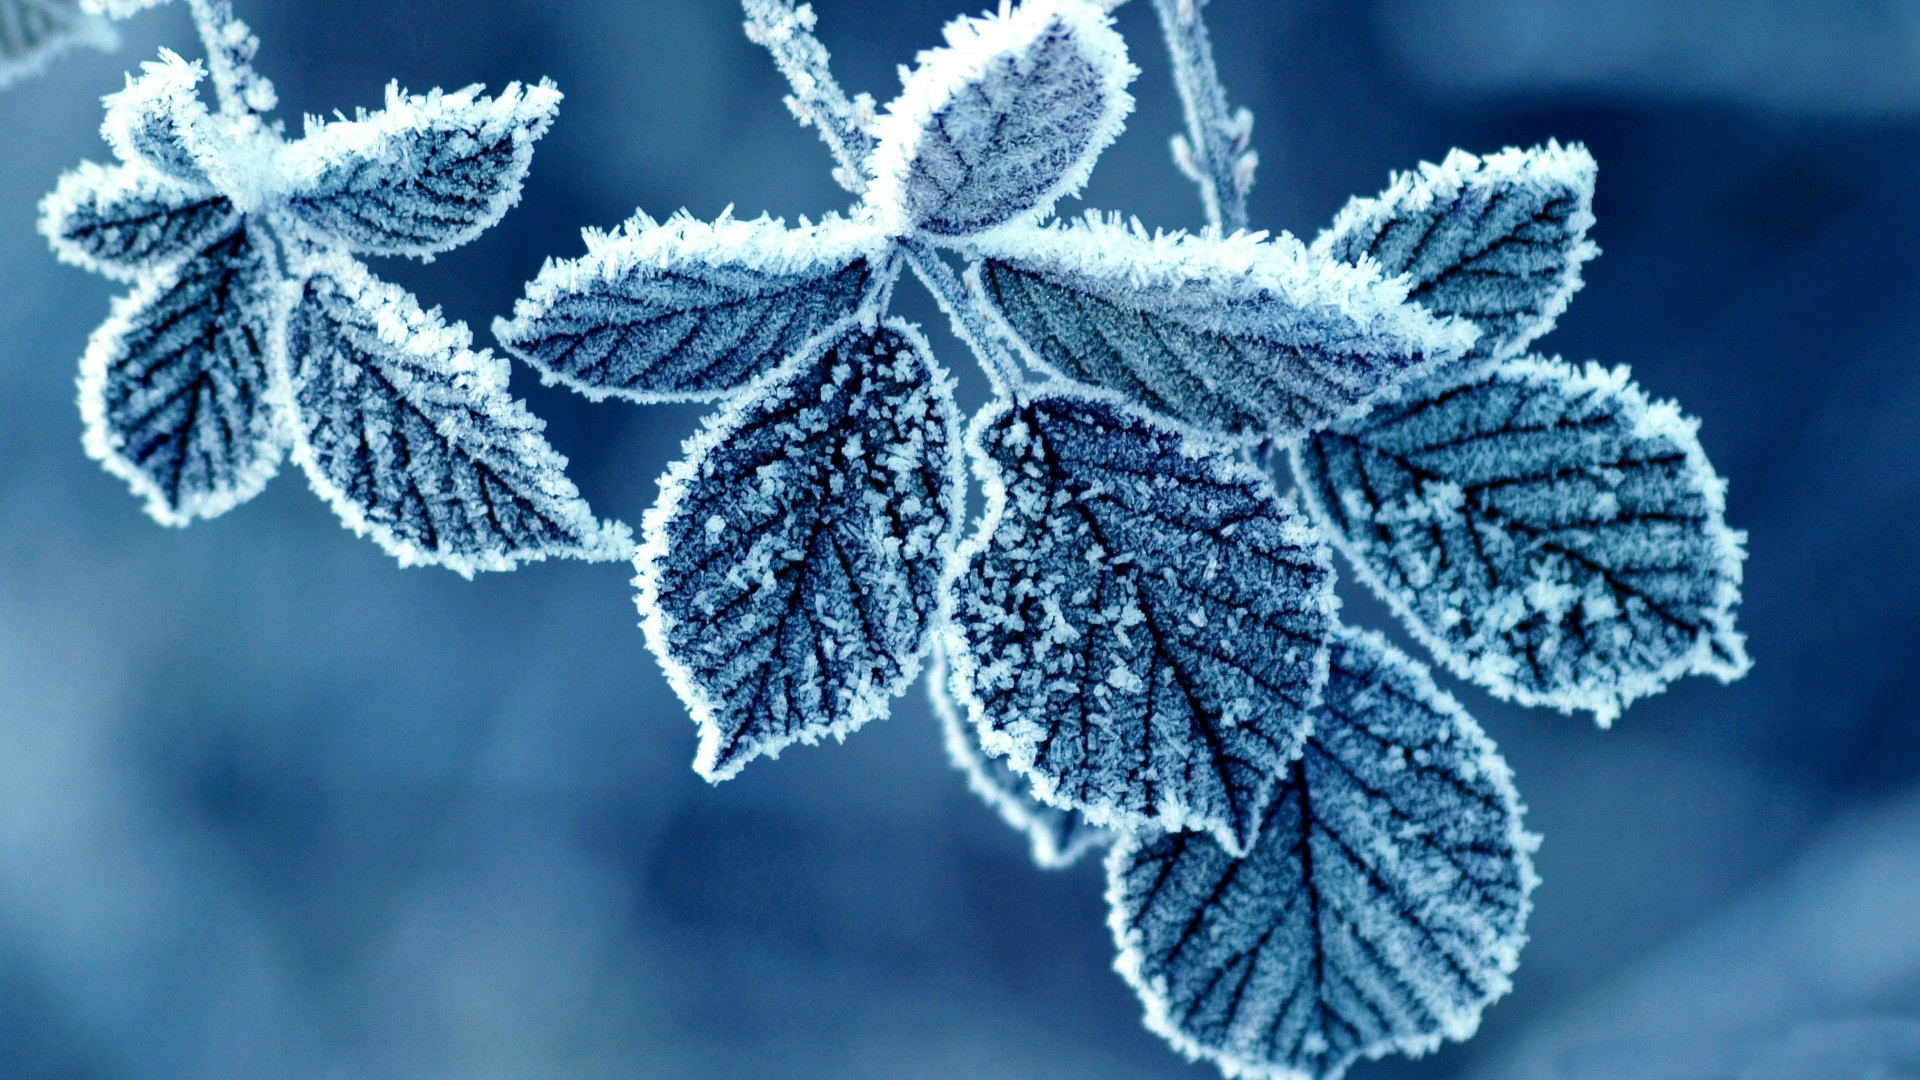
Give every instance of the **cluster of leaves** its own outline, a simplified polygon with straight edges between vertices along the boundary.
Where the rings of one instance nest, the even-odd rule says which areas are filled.
[[[1733,619],[1744,555],[1692,422],[1612,372],[1528,354],[1578,289],[1592,222],[1593,161],[1577,146],[1450,156],[1350,205],[1313,244],[1241,229],[1254,169],[1248,114],[1227,115],[1195,3],[1157,0],[1191,127],[1175,158],[1201,188],[1212,229],[1161,234],[1115,216],[1049,217],[1125,125],[1135,70],[1104,9],[1090,0],[1034,0],[952,23],[884,111],[838,88],[806,5],[746,0],[747,30],[790,78],[795,116],[820,130],[856,205],[819,222],[637,217],[542,270],[495,336],[545,379],[597,399],[716,405],[664,478],[635,557],[642,628],[701,733],[695,768],[710,780],[882,717],[926,666],[955,764],[1049,866],[1105,845],[1118,969],[1142,995],[1150,1028],[1231,1075],[1337,1077],[1357,1058],[1419,1052],[1470,1034],[1517,964],[1534,880],[1517,792],[1492,743],[1416,659],[1338,618],[1333,549],[1448,669],[1505,699],[1612,717],[1690,672],[1736,678],[1748,664]],[[109,100],[106,136],[122,163],[78,169],[46,200],[44,229],[62,257],[136,284],[89,346],[81,377],[88,446],[169,524],[218,513],[258,492],[288,450],[347,522],[401,557],[472,572],[554,554],[613,559],[633,552],[625,528],[594,519],[507,384],[505,366],[359,264],[355,253],[430,256],[470,239],[509,207],[559,97],[548,85],[410,97],[391,90],[385,111],[321,124],[293,143],[260,119],[272,91],[251,69],[252,39],[215,0],[196,0],[221,110],[200,104],[201,67],[167,55]],[[928,287],[992,382],[994,398],[964,426],[949,377],[919,329],[887,313],[906,270]],[[963,506],[969,467],[986,507],[969,536]],[[1297,492],[1272,470],[1286,450]]]
[[[467,329],[422,309],[408,292],[374,278],[357,254],[430,256],[472,240],[517,201],[534,143],[550,125],[561,97],[551,85],[511,86],[494,98],[469,89],[414,97],[390,86],[385,109],[327,123],[309,117],[303,139],[289,140],[261,115],[275,103],[271,86],[250,67],[256,43],[223,2],[194,6],[208,46],[219,109],[210,111],[199,92],[207,67],[165,52],[107,100],[103,133],[119,162],[85,165],[65,175],[42,205],[42,230],[61,259],[133,285],[92,338],[81,364],[80,397],[87,450],[130,484],[156,521],[176,525],[222,513],[259,493],[289,455],[347,525],[408,563],[434,563],[468,574],[553,555],[616,560],[632,552],[626,527],[596,520],[564,473],[565,462],[541,437],[542,424],[507,392],[508,363],[471,348]]]

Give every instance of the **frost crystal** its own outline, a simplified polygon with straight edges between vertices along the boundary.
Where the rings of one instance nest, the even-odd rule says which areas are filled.
[[[117,43],[117,36],[110,25],[75,0],[0,0],[0,87],[38,72],[54,56],[74,46],[82,45],[111,50]]]
[[[1079,809],[1096,825],[1206,829],[1236,853],[1251,845],[1283,767],[1297,755],[1325,677],[1326,638],[1334,604],[1326,553],[1298,512],[1276,498],[1265,478],[1208,443],[1107,398],[1060,390],[989,410],[976,421],[971,447],[988,502],[981,533],[963,552],[948,647],[956,696],[966,703],[984,746],[1030,778],[1040,799]]]
[[[929,700],[942,728],[949,761],[967,776],[969,788],[1000,816],[1005,823],[1028,837],[1033,861],[1043,869],[1061,869],[1075,864],[1083,855],[1112,843],[1115,833],[1088,823],[1080,812],[1050,804],[1033,796],[1031,781],[1010,767],[1003,758],[989,756],[980,745],[977,729],[963,717],[949,693],[945,651],[936,644],[927,674]]]
[[[1228,1076],[1337,1080],[1357,1058],[1431,1051],[1445,1038],[1469,1038],[1485,1005],[1508,991],[1521,946],[1534,878],[1529,857],[1536,840],[1525,833],[1507,767],[1472,720],[1414,663],[1375,635],[1342,628],[1336,635],[1325,698],[1303,756],[1288,767],[1252,851],[1239,859],[1206,835],[1130,835],[1108,858],[1111,924],[1121,951],[1116,966],[1146,1001],[1148,1026],[1191,1056],[1211,1058]]]
[[[1482,330],[1469,360],[1512,358],[1551,328],[1581,285],[1580,267],[1599,251],[1586,237],[1594,219],[1591,208],[1597,166],[1584,148],[1549,142],[1543,149],[1509,149],[1483,159],[1456,149],[1440,165],[1424,164],[1419,171],[1400,175],[1378,199],[1354,199],[1313,245],[1317,253],[1350,263],[1369,257],[1389,276],[1408,275],[1412,299],[1436,314],[1461,316]]]
[[[156,520],[172,525],[221,513],[260,491],[288,447],[344,521],[408,563],[433,562],[466,574],[556,555],[605,560],[630,556],[628,532],[593,519],[534,420],[506,392],[506,364],[468,350],[466,330],[422,313],[408,294],[376,281],[346,250],[427,255],[470,240],[515,202],[535,141],[551,122],[560,95],[548,84],[508,87],[495,99],[473,89],[409,97],[390,87],[386,110],[328,124],[309,123],[309,137],[289,144],[257,114],[274,100],[272,87],[249,66],[257,42],[223,1],[192,5],[210,55],[207,67],[165,52],[107,100],[103,134],[121,165],[85,164],[65,175],[41,204],[41,229],[61,259],[135,285],[94,336],[82,364],[81,401],[88,450],[143,497]],[[209,67],[221,110],[213,114],[198,96]]]
[[[1061,196],[1079,191],[1100,152],[1119,134],[1133,103],[1125,88],[1138,73],[1103,11],[1083,0],[1029,0],[1009,13],[955,21],[946,27],[947,47],[923,52],[899,96],[877,122],[878,145],[871,160],[870,204],[896,234],[917,230],[944,238],[970,237],[1009,224],[1037,222]]]
[[[841,326],[713,419],[661,481],[662,498],[647,515],[636,583],[648,641],[701,728],[696,770],[713,781],[727,779],[756,756],[776,756],[786,745],[844,736],[885,711],[916,676],[927,648],[961,507],[953,448],[958,422],[948,378],[933,362],[925,341],[907,324],[894,320],[875,328],[855,322]]]
[[[598,523],[564,473],[565,462],[539,435],[544,425],[507,393],[508,363],[470,350],[467,330],[421,310],[407,291],[376,280],[355,260],[334,256],[308,269],[286,319],[284,374],[296,423],[293,457],[350,529],[371,537],[404,565],[437,564],[462,572],[511,569],[520,562],[558,555],[606,561],[623,557],[632,549],[626,527]]]
[[[497,320],[493,332],[508,350],[534,367],[548,383],[558,382],[596,400],[612,396],[640,402],[718,399],[775,368],[825,328],[854,314],[866,298],[886,249],[878,228],[836,219],[793,230],[768,217],[748,222],[725,218],[711,225],[680,215],[661,226],[643,215],[611,234],[586,231],[587,254],[578,260],[549,261],[516,306],[513,320]]]
[[[1697,425],[1670,403],[1652,403],[1627,381],[1626,369],[1572,368],[1553,360],[1508,360],[1445,392],[1383,404],[1357,425],[1316,435],[1295,452],[1301,487],[1360,571],[1447,666],[1512,701],[1591,711],[1605,723],[1629,703],[1690,672],[1737,678],[1749,665],[1733,617],[1741,580],[1744,538],[1724,524],[1723,487],[1697,440]]]
[[[1131,228],[1093,216],[1069,226],[1016,233],[991,246],[969,276],[971,286],[1029,351],[1029,362],[1079,381],[1110,388],[1157,412],[1219,432],[1293,438],[1346,414],[1416,369],[1458,358],[1473,342],[1474,330],[1465,323],[1437,320],[1405,302],[1405,286],[1307,250],[1289,235],[1266,241],[1260,234],[1238,234],[1224,241],[1181,234],[1147,236],[1137,223]]]

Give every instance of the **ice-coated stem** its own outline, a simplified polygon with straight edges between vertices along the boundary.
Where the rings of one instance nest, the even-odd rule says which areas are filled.
[[[1211,52],[1210,41],[1200,8],[1207,0],[1154,0],[1172,61],[1175,84],[1184,106],[1189,133],[1173,137],[1174,162],[1199,187],[1209,224],[1226,233],[1241,230],[1248,226],[1246,202],[1259,158],[1249,147],[1253,116],[1245,107],[1231,113]]]
[[[813,125],[836,158],[835,181],[855,196],[863,194],[866,186],[865,163],[877,143],[869,128],[875,110],[871,96],[861,94],[849,99],[831,74],[827,49],[812,33],[817,19],[809,4],[784,0],[743,0],[746,34],[751,41],[767,49],[793,89],[785,102],[802,125]]]
[[[230,0],[187,0],[191,15],[204,45],[209,73],[222,113],[236,117],[256,116],[271,110],[276,105],[276,94],[271,84],[251,66],[260,43],[245,24],[234,16]]]
[[[954,332],[978,357],[996,392],[1004,394],[1023,384],[1020,365],[1008,350],[1002,337],[986,316],[972,293],[934,249],[923,240],[911,238],[902,242],[909,265],[949,318]]]

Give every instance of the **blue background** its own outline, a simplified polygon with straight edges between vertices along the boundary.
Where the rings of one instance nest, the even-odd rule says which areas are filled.
[[[440,570],[405,570],[343,529],[293,472],[224,519],[164,530],[80,451],[73,369],[114,288],[55,261],[34,231],[36,201],[72,163],[101,157],[98,98],[162,44],[198,55],[183,9],[166,8],[125,23],[119,54],[75,53],[0,95],[0,966],[0,1075],[25,1078],[384,1077],[1205,1077],[1140,1028],[1138,1004],[1113,972],[1098,863],[1045,873],[947,765],[920,692],[840,747],[799,748],[713,788],[690,772],[694,730],[642,645],[624,566],[548,565],[468,583]],[[1598,261],[1546,351],[1631,365],[1644,388],[1702,417],[1704,445],[1730,483],[1729,519],[1752,533],[1743,621],[1758,668],[1732,688],[1697,679],[1629,710],[1614,728],[1507,707],[1448,681],[1510,757],[1544,845],[1530,943],[1512,996],[1490,1009],[1480,1037],[1422,1060],[1357,1065],[1354,1077],[1832,1078],[1920,1073],[1920,448],[1920,7],[1909,0],[1219,0],[1209,9],[1228,91],[1258,114],[1254,223],[1310,236],[1345,201],[1423,159],[1556,138],[1587,143],[1600,162]],[[374,269],[486,333],[546,257],[579,254],[578,230],[649,212],[816,214],[844,205],[822,146],[785,113],[779,76],[742,34],[731,1],[240,0],[289,117],[378,105],[390,77],[411,89],[551,76],[569,96],[517,209],[481,240],[430,264],[382,261]],[[514,375],[600,512],[637,522],[698,410],[590,403]],[[1085,202],[1171,228],[1199,224],[1198,199],[1166,158],[1179,116],[1148,5],[1136,0],[1118,18],[1144,72],[1131,129],[1101,161]],[[821,0],[822,30],[848,88],[891,97],[896,65],[935,41],[953,0]],[[927,326],[951,366],[970,364],[914,285],[896,303]],[[1378,606],[1348,589],[1350,617],[1385,628]]]

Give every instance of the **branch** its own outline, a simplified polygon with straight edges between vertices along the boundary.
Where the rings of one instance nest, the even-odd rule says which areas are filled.
[[[222,113],[234,117],[255,117],[274,108],[278,97],[271,83],[251,66],[260,44],[246,24],[235,17],[229,0],[189,0],[189,8],[205,49],[209,72]]]
[[[955,335],[974,352],[998,394],[1007,394],[1024,383],[1020,365],[1006,347],[1004,339],[972,293],[934,249],[922,239],[910,238],[902,241],[909,265],[949,318]]]
[[[746,34],[751,41],[767,49],[794,91],[784,100],[802,125],[814,125],[836,159],[835,180],[856,197],[864,192],[866,184],[865,163],[877,143],[869,128],[874,116],[874,101],[864,93],[849,99],[830,72],[827,48],[811,33],[817,21],[810,5],[792,0],[744,0]]]
[[[1176,165],[1199,187],[1209,224],[1225,232],[1244,230],[1248,224],[1246,202],[1259,158],[1249,147],[1253,116],[1245,107],[1231,113],[1212,56],[1209,37],[1199,9],[1206,0],[1154,0],[1172,61],[1175,82],[1184,106],[1189,134],[1174,136],[1172,143]]]

